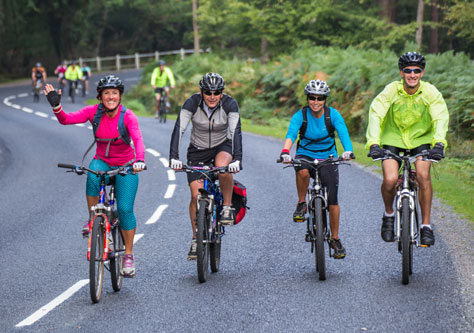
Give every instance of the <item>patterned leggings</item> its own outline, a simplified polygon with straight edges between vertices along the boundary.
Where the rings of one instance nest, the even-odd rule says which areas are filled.
[[[120,220],[120,227],[124,230],[133,230],[136,226],[136,219],[133,208],[139,181],[137,174],[128,174],[126,175],[117,175],[115,181],[116,187],[115,187],[117,207]],[[86,195],[91,196],[99,196],[100,184],[100,177],[88,172],[86,188]],[[95,170],[101,170],[106,171],[118,168],[116,167],[111,167],[102,160],[94,159],[90,163],[89,168]],[[109,181],[107,176],[107,178],[107,184]]]

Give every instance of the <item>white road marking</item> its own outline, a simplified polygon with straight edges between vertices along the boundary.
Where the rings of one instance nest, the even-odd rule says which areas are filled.
[[[75,124],[75,126],[81,127],[85,127],[85,124],[81,123],[77,123],[79,124]]]
[[[167,205],[160,205],[156,210],[154,213],[148,220],[145,224],[153,224],[157,222],[166,208],[169,206]]]
[[[174,192],[176,188],[176,184],[170,184],[170,186],[169,184],[166,192],[164,196],[165,199],[168,199],[173,197]]]
[[[16,109],[21,109],[21,106],[17,104],[11,104],[11,108],[12,107]]]
[[[9,96],[5,99],[14,99],[17,97],[14,95],[10,95],[12,96]]]
[[[62,303],[70,297],[84,286],[89,283],[89,279],[85,279],[79,281],[63,293],[49,303],[44,306],[34,313],[16,325],[16,327],[20,327],[27,326],[31,325],[40,319],[56,307]]]
[[[159,159],[161,163],[162,163],[165,168],[167,168],[169,165],[168,159],[163,157],[162,157]]]
[[[87,128],[90,130],[94,129],[92,127],[92,126],[89,125]]]
[[[29,108],[25,107],[22,107],[22,110],[25,112],[29,113],[33,113],[33,110]]]
[[[28,97],[29,94],[27,93],[21,93],[16,96],[20,98],[24,97]]]
[[[168,176],[168,180],[171,181],[172,181],[176,180],[175,171],[173,170],[168,170],[167,172]]]
[[[161,154],[157,151],[151,148],[148,148],[145,150],[154,156],[157,157],[161,156]]]
[[[50,118],[55,121],[59,121],[58,120],[55,116],[51,116]]]
[[[144,234],[135,234],[133,244],[134,242],[134,244],[144,236]]]
[[[45,113],[41,112],[35,112],[36,115],[44,118],[49,118],[49,115]]]

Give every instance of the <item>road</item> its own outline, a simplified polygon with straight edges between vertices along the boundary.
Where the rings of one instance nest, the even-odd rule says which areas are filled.
[[[229,227],[223,240],[221,269],[202,284],[198,283],[195,262],[186,261],[191,235],[188,213],[189,192],[184,174],[176,174],[167,168],[170,136],[174,123],[160,124],[152,118],[139,118],[147,151],[146,158],[148,170],[140,174],[140,184],[135,206],[138,224],[135,248],[137,275],[135,279],[125,279],[121,292],[113,292],[107,271],[101,303],[93,305],[89,297],[86,243],[79,234],[87,215],[84,194],[86,179],[57,168],[57,162],[79,163],[85,150],[94,139],[89,126],[62,126],[57,122],[44,96],[35,104],[27,85],[0,87],[0,221],[1,225],[0,242],[3,263],[0,275],[0,332],[135,331],[161,331],[338,332],[370,331],[383,332],[446,332],[474,330],[472,289],[448,237],[443,230],[447,224],[443,212],[435,212],[433,220],[437,238],[435,247],[415,249],[413,274],[408,285],[401,285],[401,258],[394,244],[384,243],[380,237],[382,203],[379,192],[380,178],[356,165],[340,167],[341,238],[348,252],[344,260],[327,259],[327,281],[318,281],[309,244],[304,241],[305,225],[293,223],[290,219],[296,203],[294,172],[275,163],[282,145],[280,140],[244,133],[244,170],[235,177],[247,186],[250,209],[245,219],[237,226]],[[120,72],[127,88],[138,79],[138,71]],[[80,98],[74,105],[63,99],[65,112],[75,111],[83,105]],[[188,139],[187,135],[180,151],[184,159]]]

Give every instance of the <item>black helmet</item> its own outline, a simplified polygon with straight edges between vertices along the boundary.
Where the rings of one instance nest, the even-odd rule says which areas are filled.
[[[99,95],[100,95],[103,90],[106,89],[111,88],[115,88],[119,90],[120,94],[123,94],[124,90],[124,86],[121,80],[121,79],[116,76],[112,75],[107,75],[99,80],[97,87],[97,91]]]
[[[158,62],[158,66],[161,66],[166,65],[166,61],[162,60],[159,60]]]
[[[408,52],[404,54],[399,58],[399,60],[398,65],[400,70],[401,70],[406,67],[411,66],[417,66],[423,69],[424,69],[426,64],[425,59],[420,53],[414,52]]]
[[[206,73],[202,78],[199,83],[200,88],[204,90],[209,90],[213,91],[218,90],[222,90],[225,88],[225,84],[224,80],[219,74],[215,73]]]

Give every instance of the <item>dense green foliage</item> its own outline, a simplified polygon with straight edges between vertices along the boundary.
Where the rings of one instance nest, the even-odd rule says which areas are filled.
[[[0,76],[27,76],[34,63],[41,60],[50,74],[61,60],[149,52],[193,48],[192,0],[136,0],[132,1],[116,0],[0,0]],[[268,61],[283,54],[287,54],[302,44],[314,46],[352,47],[361,50],[369,48],[394,51],[399,54],[407,41],[415,41],[417,1],[407,0],[197,0],[199,34],[202,49],[211,47],[215,52],[261,59]],[[425,4],[421,50],[425,52],[463,51],[474,56],[474,2],[470,0],[424,0]],[[383,9],[387,2],[390,6],[388,13]],[[437,15],[433,15],[433,9],[437,9]]]
[[[331,95],[327,103],[341,111],[352,135],[363,139],[365,133],[368,110],[372,100],[389,82],[400,79],[397,64],[398,56],[392,51],[362,50],[352,48],[342,49],[330,47],[317,47],[303,46],[294,50],[291,54],[279,57],[265,65],[253,60],[241,61],[236,58],[226,59],[214,54],[188,57],[171,65],[177,79],[177,87],[172,92],[173,111],[177,112],[186,98],[198,91],[198,83],[203,74],[212,71],[219,72],[226,79],[226,92],[236,98],[240,106],[242,116],[256,123],[276,126],[276,119],[287,119],[299,108],[305,104],[304,86],[309,80],[318,78],[326,80],[331,88]],[[447,103],[450,114],[449,141],[473,140],[474,111],[474,66],[467,56],[460,53],[447,52],[439,55],[427,55],[427,65],[424,80],[433,83],[442,93]],[[153,92],[149,86],[149,78],[153,65],[149,65],[143,72],[142,85],[135,88],[127,95],[129,99],[137,99],[152,113]],[[472,154],[472,144],[465,144],[458,147],[457,154],[466,156]],[[409,50],[413,45],[407,45]]]

